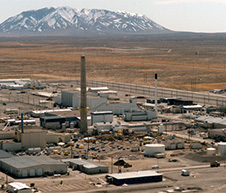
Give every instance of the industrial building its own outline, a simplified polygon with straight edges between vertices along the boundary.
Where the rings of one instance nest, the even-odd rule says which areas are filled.
[[[129,103],[104,103],[101,105],[94,108],[94,110],[101,111],[112,111],[114,115],[121,115],[125,113],[126,112],[133,111],[137,111],[139,110],[137,106],[137,99],[135,97],[131,97],[133,98],[130,98]]]
[[[49,144],[56,144],[60,142],[68,143],[69,142],[71,138],[70,134],[58,133],[54,133],[48,132],[46,136],[46,143]]]
[[[53,127],[52,129],[54,129],[54,124],[56,124],[56,127],[59,129],[63,127],[62,123],[63,124],[64,122],[65,127],[68,128],[79,128],[80,126],[81,118],[80,113],[81,115],[80,111],[76,110],[72,110],[74,111],[64,111],[52,112],[48,112],[44,113],[44,116],[40,118],[40,123],[41,121],[41,119],[48,119],[49,125],[50,126],[46,127],[46,124],[41,125],[42,127],[51,129],[51,122],[53,123]],[[87,113],[87,125],[90,126],[91,124],[91,118],[89,110]],[[53,120],[51,118],[52,116]],[[55,123],[53,122],[56,121]],[[58,116],[58,120],[57,118]]]
[[[101,131],[111,131],[113,127],[113,124],[109,122],[105,123],[101,122],[96,122],[98,123],[94,123],[94,125],[93,125],[95,130],[96,130],[98,134],[99,132],[99,134],[103,132]]]
[[[149,131],[149,127],[143,123],[138,123],[140,124],[137,123],[135,124],[124,124],[120,126],[126,128],[127,128],[127,129],[132,131],[135,132],[148,132]]]
[[[0,133],[0,148],[7,151],[11,152],[15,152],[23,150],[27,150],[29,148],[35,148],[39,147],[41,148],[45,148],[47,144],[56,144],[60,142],[64,142],[65,143],[69,142],[71,137],[69,134],[57,133],[52,133],[45,130],[43,130],[37,127],[33,128],[34,127],[25,126],[23,132],[21,130],[17,130],[13,132],[4,132]]]
[[[76,91],[62,91],[61,94],[61,105],[67,107],[71,107],[75,109],[79,108],[80,106],[81,99],[80,92]],[[103,104],[107,103],[107,99],[102,97],[98,97],[96,93],[92,94],[87,93],[87,105],[91,110],[100,105]]]
[[[62,112],[69,112],[73,110],[69,109],[55,109],[53,110],[45,110],[31,111],[30,114],[32,117],[39,118],[45,114],[45,113],[49,113]]]
[[[124,116],[124,120],[127,121],[147,121],[151,120],[155,118],[157,118],[157,116],[155,112],[156,111],[128,111],[130,112],[125,112]]]
[[[113,121],[113,112],[111,111],[98,111],[100,112],[94,111],[96,112],[91,112],[91,125],[94,125],[92,124],[101,122],[105,123],[107,122],[112,123]]]
[[[20,142],[16,142],[12,139],[10,140],[1,140],[0,143],[0,149],[10,152],[17,152],[21,150],[22,148],[22,143]]]
[[[224,142],[220,142],[222,143],[218,143],[217,146],[218,150],[218,154],[219,156],[223,156],[226,155],[226,143]]]
[[[180,99],[176,98],[163,98],[159,100],[161,101],[159,102],[163,102],[168,104],[169,105],[193,105],[193,101],[189,100]]]
[[[0,166],[1,170],[19,178],[40,176],[58,174],[65,174],[67,171],[67,166],[65,163],[55,160],[52,159],[45,156],[34,157],[32,156],[27,156],[19,157],[16,156],[8,158],[0,159]]]
[[[137,99],[134,97],[130,98],[129,103],[108,103],[108,102],[107,98],[101,97],[96,96],[98,95],[94,95],[97,93],[89,94],[88,92],[87,97],[87,108],[88,106],[90,110],[95,111],[111,111],[116,115],[120,115],[124,114],[124,112],[132,111],[136,111],[139,110],[137,106]],[[66,107],[71,107],[76,108],[76,109],[80,107],[80,92],[74,91],[62,91],[61,98],[61,105],[65,106]]]
[[[22,143],[21,145],[23,150],[25,150],[29,148],[39,147],[41,148],[45,148],[46,146],[46,137],[47,131],[42,130],[38,129],[29,129],[27,130],[22,131],[20,130],[16,131],[17,139],[17,141]]]
[[[226,118],[224,117],[219,117],[205,116],[201,116],[197,118],[196,117],[195,121],[198,125],[205,128],[209,128],[213,129],[218,128],[226,128]]]
[[[130,184],[146,183],[157,182],[161,182],[162,180],[162,174],[158,173],[154,171],[140,171],[136,172],[121,173],[117,174],[110,174],[106,175],[106,181],[111,184],[117,185]]]
[[[178,142],[167,142],[166,145],[166,150],[173,150],[180,149],[184,149],[184,142],[182,141]]]
[[[212,139],[214,139],[218,141],[226,141],[226,134],[225,129],[209,129],[208,132],[208,137]]]
[[[65,119],[64,117],[56,116],[43,116],[45,117],[40,117],[40,126],[47,129],[51,129],[56,130],[61,129],[62,123],[65,123]]]
[[[27,89],[32,88],[41,89],[45,88],[40,81],[38,81],[27,79],[0,79],[0,87],[3,89],[9,89],[14,90],[23,89]]]
[[[75,170],[78,170],[87,174],[95,174],[104,173],[108,173],[108,167],[98,162],[88,160],[76,159],[66,159],[62,161],[68,164],[68,166]]]
[[[27,186],[27,185],[20,182],[11,182],[13,183],[9,183],[8,186],[8,192],[13,193],[32,193],[32,192],[31,188]]]

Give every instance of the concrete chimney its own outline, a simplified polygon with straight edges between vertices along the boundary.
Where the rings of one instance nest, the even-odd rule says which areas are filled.
[[[81,95],[80,112],[81,121],[80,128],[80,132],[84,134],[85,133],[87,132],[87,107],[86,100],[87,102],[86,91],[86,67],[85,56],[81,56],[81,84],[80,82],[81,88]]]
[[[157,116],[158,111],[157,108],[157,74],[155,74],[155,106],[156,118]]]

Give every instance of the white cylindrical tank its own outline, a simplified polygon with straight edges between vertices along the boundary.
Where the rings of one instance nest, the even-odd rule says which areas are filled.
[[[220,142],[222,143],[218,143],[218,155],[222,155],[220,156],[226,155],[226,143],[224,142]]]
[[[161,144],[148,144],[146,145],[145,146],[145,155],[148,156],[153,157],[155,153],[165,153],[165,145]]]
[[[162,124],[160,124],[158,128],[158,133],[161,134],[164,132],[164,125]]]
[[[207,148],[207,156],[214,156],[216,153],[216,149],[214,148]]]

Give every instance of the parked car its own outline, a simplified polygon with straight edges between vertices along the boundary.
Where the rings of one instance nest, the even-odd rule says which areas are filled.
[[[181,172],[181,175],[184,176],[190,176],[190,172],[187,170],[183,169]]]
[[[159,165],[154,165],[153,164],[152,169],[158,169],[159,167]]]
[[[220,162],[216,161],[212,162],[210,162],[210,167],[219,167],[220,166]]]

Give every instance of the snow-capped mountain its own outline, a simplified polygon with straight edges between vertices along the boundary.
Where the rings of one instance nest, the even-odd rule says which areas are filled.
[[[27,32],[32,33],[36,32],[41,33],[53,32],[62,33],[92,33],[96,34],[133,33],[166,33],[171,31],[159,25],[143,15],[133,14],[126,12],[115,12],[106,10],[94,9],[85,9],[79,10],[68,7],[52,8],[45,8],[37,10],[26,11],[8,19],[0,24],[0,33],[25,33]]]

